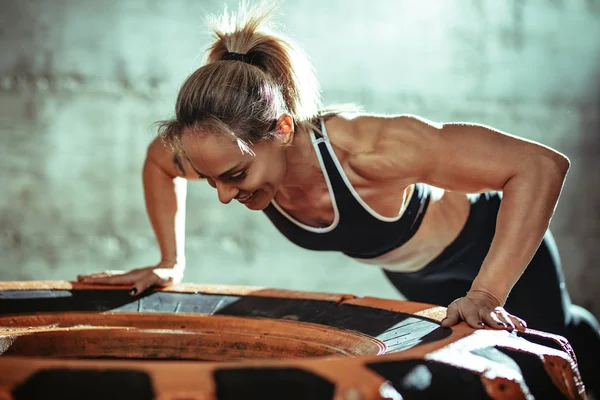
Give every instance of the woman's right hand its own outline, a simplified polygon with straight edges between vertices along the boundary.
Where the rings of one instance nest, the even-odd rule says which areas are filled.
[[[134,296],[143,292],[151,287],[162,287],[181,282],[185,265],[172,261],[163,261],[155,266],[140,268],[129,271],[108,271],[97,273],[77,276],[78,282],[90,284],[127,285],[131,285],[130,295]]]

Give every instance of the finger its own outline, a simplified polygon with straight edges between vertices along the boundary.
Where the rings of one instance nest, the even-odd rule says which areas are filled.
[[[486,327],[482,320],[481,316],[479,314],[479,309],[476,307],[470,306],[468,303],[463,305],[459,311],[462,318],[469,326],[476,329],[480,329]]]
[[[484,315],[483,321],[484,323],[494,329],[498,329],[502,330],[507,328],[506,324],[497,316],[495,312],[491,312]]]
[[[506,329],[510,330],[514,330],[515,329],[515,325],[511,319],[509,315],[503,308],[499,307],[497,307],[494,311],[494,313],[500,320],[506,324]]]
[[[527,322],[522,319],[513,315],[509,314],[509,318],[511,319],[515,326],[517,330],[524,331],[527,327]]]
[[[85,278],[80,281],[84,283],[97,284],[131,284],[135,282],[135,274],[122,274],[120,275],[104,276]]]
[[[77,277],[78,281],[83,281],[96,279],[100,278],[104,278],[110,276],[112,276],[105,272],[103,272],[101,273],[90,274],[84,275],[78,275]]]
[[[97,273],[87,274],[78,275],[78,280],[94,279],[99,278],[103,278],[112,276],[125,274],[125,271],[115,270],[111,270],[109,271],[105,271]]]
[[[460,322],[461,319],[456,306],[452,304],[448,307],[446,316],[441,322],[441,326],[444,327],[450,327],[455,325]]]
[[[150,288],[158,284],[158,282],[160,279],[157,275],[153,274],[149,274],[149,275],[133,283],[133,284],[129,292],[130,296],[136,296],[141,294]]]
[[[478,312],[474,311],[469,311],[471,312],[466,312],[463,319],[466,321],[469,326],[476,329],[480,329],[485,327],[485,325],[479,315]]]

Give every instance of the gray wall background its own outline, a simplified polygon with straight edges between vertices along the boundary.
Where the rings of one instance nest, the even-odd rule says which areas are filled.
[[[127,269],[156,263],[159,256],[144,209],[140,174],[146,146],[155,134],[151,122],[171,116],[178,85],[201,63],[210,40],[202,16],[223,10],[223,1],[93,0],[0,0],[0,280],[74,279],[77,274],[108,269]],[[573,299],[600,316],[599,284],[600,234],[600,0],[432,0],[326,1],[284,1],[276,21],[305,48],[317,67],[326,103],[355,101],[371,112],[419,114],[436,121],[477,121],[551,146],[570,156],[572,167],[552,227],[562,254],[567,283]],[[189,185],[186,282],[252,285],[400,298],[376,267],[361,265],[336,254],[313,253],[296,247],[279,235],[262,214],[249,212],[240,204],[220,205],[213,189],[203,182]],[[238,2],[227,1],[233,10]]]

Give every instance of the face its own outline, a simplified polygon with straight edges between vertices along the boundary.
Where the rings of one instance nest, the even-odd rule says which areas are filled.
[[[185,132],[182,136],[182,144],[196,172],[207,180],[212,187],[217,189],[219,199],[222,203],[226,204],[235,199],[239,201],[251,210],[261,210],[267,207],[274,196],[286,173],[286,166],[285,147],[277,137],[269,141],[262,141],[250,147],[254,155],[242,151],[235,140],[221,135],[197,135]]]

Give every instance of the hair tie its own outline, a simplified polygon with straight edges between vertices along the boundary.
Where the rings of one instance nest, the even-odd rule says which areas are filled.
[[[238,53],[234,52],[229,52],[225,54],[225,56],[221,59],[224,60],[233,60],[238,61],[247,62],[246,57],[245,59],[245,54]]]

